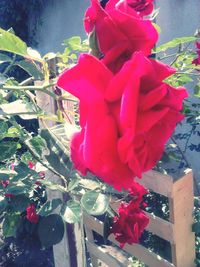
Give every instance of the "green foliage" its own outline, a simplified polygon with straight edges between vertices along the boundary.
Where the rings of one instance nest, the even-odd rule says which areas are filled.
[[[38,212],[39,215],[43,216],[47,216],[53,212],[57,207],[58,209],[58,206],[62,204],[62,200],[57,198],[58,199],[53,199],[50,201],[45,202],[44,205],[42,205]]]
[[[3,235],[6,237],[16,236],[16,234],[17,228],[20,222],[20,214],[18,213],[15,213],[11,214],[7,214],[4,219],[3,222]]]
[[[10,52],[19,55],[23,56],[27,56],[28,55],[27,50],[27,46],[25,42],[24,42],[19,38],[12,33],[8,31],[6,31],[2,29],[0,29],[0,50],[3,51]]]
[[[42,80],[44,78],[43,74],[36,64],[32,61],[22,60],[17,62],[16,61],[15,65],[18,66],[24,70],[31,76],[35,79],[38,80]]]
[[[0,142],[0,151],[2,151],[4,152],[0,154],[0,161],[4,161],[11,158],[16,152],[18,148],[18,144],[17,142],[9,141],[4,141]]]
[[[68,222],[69,223],[76,223],[80,221],[82,214],[80,203],[76,201],[70,200],[66,202],[68,203],[63,204],[63,205],[61,209],[60,213],[64,221]]]
[[[87,212],[88,213],[92,215],[100,215],[105,213],[108,208],[109,204],[109,200],[107,196],[104,194],[100,193],[96,191],[88,191],[82,196],[81,200],[81,204],[82,206]]]
[[[64,224],[62,219],[59,215],[55,214],[51,214],[46,217],[44,217],[40,220],[38,228],[38,232],[41,243],[44,248],[50,247],[58,243],[62,240],[64,233]]]
[[[190,37],[186,37],[176,38],[168,42],[157,47],[156,46],[155,52],[158,53],[162,51],[162,52],[168,50],[166,49],[174,48],[185,43],[193,42],[197,40],[197,38],[192,36],[188,36]]]

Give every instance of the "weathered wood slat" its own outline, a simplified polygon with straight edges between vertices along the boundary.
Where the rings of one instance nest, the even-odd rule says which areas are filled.
[[[124,266],[128,267],[127,263],[127,259],[126,262],[121,262],[116,258],[109,252],[105,249],[101,248],[103,247],[98,246],[95,244],[86,240],[86,246],[88,250],[89,252],[90,250],[90,256],[91,254],[97,258],[102,259],[103,259],[103,262],[106,263],[107,266],[112,267],[124,267]],[[97,267],[99,266],[98,262],[97,265],[95,267],[97,266]],[[93,266],[94,267],[94,264]]]
[[[175,266],[164,259],[154,253],[150,251],[144,247],[138,244],[134,244],[136,245],[127,245],[122,249],[131,255],[133,255],[146,264],[150,266],[157,267],[161,267],[159,266],[166,267],[173,267]],[[87,227],[93,230],[98,233],[98,234],[103,235],[103,222],[102,222],[95,218],[86,214],[84,214],[84,224],[88,226]],[[119,244],[115,239],[113,235],[110,235],[109,240],[115,244],[115,245],[119,246]],[[101,258],[102,261],[104,261],[104,258]]]
[[[142,179],[137,179],[138,182],[143,185],[147,188],[155,192],[156,193],[158,193],[167,197],[171,197],[171,194],[173,186],[173,178],[170,176],[151,170],[143,174]]]

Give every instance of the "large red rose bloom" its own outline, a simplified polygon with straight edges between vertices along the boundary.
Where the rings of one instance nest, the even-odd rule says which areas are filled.
[[[142,173],[151,169],[161,157],[164,149],[164,145],[171,135],[177,123],[183,119],[183,115],[179,112],[182,108],[182,101],[187,95],[185,88],[174,88],[163,82],[164,79],[174,73],[175,70],[157,61],[146,58],[143,53],[139,52],[134,54],[130,60],[125,63],[119,72],[115,75],[99,60],[90,55],[85,54],[80,56],[78,64],[74,67],[61,75],[58,80],[58,86],[69,92],[78,98],[80,102],[80,122],[81,130],[74,135],[71,142],[71,157],[76,168],[84,175],[89,171],[100,177],[104,181],[119,190],[123,188],[128,189],[131,185],[135,176],[141,177]]]

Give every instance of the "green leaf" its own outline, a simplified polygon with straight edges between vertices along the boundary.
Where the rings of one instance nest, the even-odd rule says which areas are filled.
[[[70,175],[70,170],[68,167],[70,163],[67,149],[63,146],[61,142],[55,137],[52,132],[46,129],[42,129],[41,132],[41,137],[45,139],[47,146],[47,147],[49,151],[49,155],[46,155],[45,157],[48,162],[53,169],[58,173],[64,177],[66,177]]]
[[[6,188],[6,193],[8,194],[12,194],[16,196],[16,195],[25,194],[29,192],[30,190],[30,186],[28,186],[24,184],[19,182],[19,183],[14,184],[10,185],[9,184]]]
[[[31,153],[28,151],[26,151],[26,152],[22,154],[21,159],[22,162],[26,164],[28,164],[29,161],[33,161],[33,157]]]
[[[193,42],[197,40],[197,38],[192,36],[188,36],[190,37],[186,37],[176,38],[168,42],[157,47],[156,48],[154,52],[156,53],[167,50],[167,49],[176,47],[177,46],[181,44],[187,43],[189,42]]]
[[[94,29],[89,35],[89,46],[91,49],[91,51],[92,55],[93,55],[99,58],[101,56],[101,52],[99,46],[97,37],[96,32]]]
[[[16,182],[20,180],[24,182],[26,179],[30,180],[34,178],[34,181],[31,181],[34,183],[39,177],[38,173],[34,170],[30,169],[25,163],[21,162],[19,162],[21,163],[16,166],[15,165],[15,170],[17,173],[18,174],[14,176],[11,181],[14,182]]]
[[[9,141],[3,141],[1,142],[0,143],[0,152],[1,150],[0,157],[0,161],[2,161],[6,160],[10,158],[14,155],[17,150],[17,144],[18,144],[17,142]]]
[[[74,36],[70,38],[63,41],[63,45],[67,45],[71,50],[80,50],[81,48],[81,40],[80,36]]]
[[[4,121],[0,121],[0,138],[3,139],[6,134],[8,130],[8,126],[6,122]]]
[[[62,219],[61,216],[60,216],[56,214],[52,214],[46,217],[42,217],[39,223],[38,230],[39,238],[41,243],[45,248],[50,247],[58,243],[62,240],[64,233],[64,224]]]
[[[54,199],[50,201],[48,201],[42,206],[38,212],[38,214],[42,216],[46,216],[53,212],[58,206],[62,204],[62,200],[58,198],[59,199]]]
[[[25,42],[24,42],[18,37],[12,33],[4,30],[1,27],[0,30],[0,50],[10,52],[18,55],[25,56],[27,55],[27,46]]]
[[[33,61],[22,60],[17,62],[14,64],[20,67],[26,71],[29,75],[33,77],[37,80],[40,80],[44,78],[42,73],[40,69],[38,67]]]
[[[30,147],[33,152],[34,150],[34,152],[37,156],[42,157],[44,156],[44,152],[48,151],[47,150],[47,146],[45,140],[46,139],[44,139],[39,135],[37,136],[36,136],[32,138],[27,141],[26,142],[26,146],[27,144],[29,148]]]
[[[80,221],[81,217],[81,207],[79,202],[76,202],[72,200],[70,200],[65,204],[63,204],[62,208],[60,213],[64,221],[68,222],[69,223],[75,223]]]
[[[82,178],[84,179],[79,180],[81,181],[79,182],[81,186],[88,189],[93,190],[97,189],[101,187],[101,184],[95,181],[88,179]]]
[[[77,174],[79,173],[75,172],[71,174],[70,177],[70,181],[68,185],[68,191],[70,191],[74,189],[74,187],[75,189],[77,185],[78,187],[81,177]]]
[[[5,237],[9,237],[16,236],[16,232],[20,222],[20,214],[18,213],[14,213],[16,214],[7,214],[3,222],[3,236]]]
[[[159,25],[155,23],[152,23],[155,28],[159,34],[161,33],[161,29]]]
[[[2,214],[2,213],[6,208],[8,204],[7,199],[1,196],[0,197],[0,214]]]
[[[12,127],[9,128],[7,132],[5,137],[14,138],[20,137],[21,135],[21,134],[20,130],[12,126]]]
[[[12,212],[21,212],[25,211],[30,202],[29,198],[26,196],[22,194],[18,195],[15,195],[15,197],[10,199],[9,203],[9,207]]]
[[[12,62],[12,60],[8,55],[2,54],[0,52],[0,64],[7,62]]]
[[[81,204],[82,206],[89,214],[94,215],[100,215],[105,213],[108,207],[109,203],[108,197],[104,194],[94,191],[89,191],[84,194],[81,199]]]
[[[64,187],[58,184],[54,183],[50,182],[52,181],[42,180],[43,179],[39,180],[40,183],[45,186],[49,189],[53,191],[57,191],[57,190],[63,193],[66,193],[67,191],[68,190]]]
[[[196,97],[200,97],[200,83],[198,83],[194,88],[194,93]]]
[[[3,181],[7,180],[12,177],[16,175],[17,173],[13,170],[8,170],[0,169],[0,180],[5,180]]]
[[[197,222],[193,224],[192,227],[192,231],[198,234],[200,233],[200,222]]]
[[[42,60],[40,55],[39,52],[31,48],[27,47],[26,43],[21,40],[20,38],[15,35],[13,31],[5,31],[4,29],[0,28],[0,50],[3,51],[10,52],[14,54],[22,56],[29,59],[35,60],[41,62]]]

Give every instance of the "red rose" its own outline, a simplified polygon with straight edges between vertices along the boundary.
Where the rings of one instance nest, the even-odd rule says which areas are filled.
[[[27,221],[28,219],[31,223],[35,223],[35,224],[37,223],[39,219],[39,215],[37,215],[35,206],[33,205],[35,204],[31,204],[27,207],[26,212],[27,214],[26,215]]]
[[[122,1],[109,1],[106,5],[105,9],[102,8],[98,0],[92,0],[92,5],[86,10],[84,21],[86,33],[90,33],[95,30],[97,37],[99,47],[104,56],[103,61],[113,72],[117,72],[121,67],[126,60],[130,59],[133,52],[138,51],[143,51],[145,55],[149,55],[156,42],[158,38],[157,31],[149,20],[144,20],[131,8],[127,9],[123,4]]]
[[[123,248],[125,244],[126,243],[131,244],[140,242],[139,241],[139,237],[140,239],[141,235],[148,224],[149,223],[149,219],[145,214],[139,207],[138,203],[133,201],[129,202],[131,203],[122,203],[119,208],[119,212],[118,210],[119,216],[114,216],[113,224],[111,229],[111,233],[115,234],[115,238],[119,243],[120,241],[120,247]]]
[[[196,50],[198,57],[192,61],[192,64],[195,64],[196,66],[200,65],[200,42],[196,42],[196,46],[197,52]]]
[[[34,167],[34,163],[31,161],[28,162],[28,167],[31,169],[35,168]]]
[[[137,12],[141,15],[139,16],[145,16],[151,14],[153,10],[153,0],[126,0],[128,5],[132,8]]]
[[[148,190],[143,186],[136,182],[134,182],[130,188],[129,191],[129,196],[131,196],[134,200],[135,203],[138,203],[138,205],[142,202],[143,198],[144,195],[148,193]],[[144,202],[143,204],[145,204]]]
[[[106,10],[116,7],[122,11],[130,15],[134,15],[135,17],[135,12],[142,17],[148,15],[152,13],[154,7],[153,6],[153,0],[120,0],[122,1],[116,0],[109,0],[107,4],[106,5]]]
[[[5,189],[9,184],[10,183],[9,180],[4,180],[6,181],[1,181],[2,184]]]
[[[10,181],[8,180],[4,180],[6,181],[1,181],[2,184],[5,189],[10,183]],[[12,194],[5,194],[5,197],[8,198],[12,198],[15,196]]]
[[[147,58],[140,52],[134,54],[131,60],[127,61],[119,72],[115,76],[97,59],[90,55],[81,55],[78,64],[71,69],[63,73],[58,80],[57,85],[75,96],[80,100],[80,122],[81,130],[74,135],[71,142],[71,157],[76,168],[84,175],[89,171],[98,176],[107,183],[119,190],[123,188],[128,189],[131,185],[135,176],[141,177],[142,172],[149,170],[153,167],[162,155],[166,141],[168,140],[178,122],[183,119],[183,115],[179,112],[182,108],[182,101],[187,95],[184,88],[174,88],[163,82],[164,79],[174,73],[174,69],[156,61]]]

